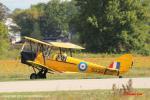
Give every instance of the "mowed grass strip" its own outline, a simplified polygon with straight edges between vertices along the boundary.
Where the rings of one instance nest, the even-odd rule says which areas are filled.
[[[33,74],[33,72],[32,68],[26,65],[20,63],[20,60],[0,60],[0,81],[23,80],[29,80],[29,77],[32,72]],[[138,56],[134,57],[134,65],[132,69],[127,73],[124,75],[122,76],[127,77],[150,77],[150,56],[145,57],[143,56]],[[48,79],[77,79],[94,78],[112,78],[117,76],[100,75],[94,74],[89,74],[79,73],[77,74],[48,74]],[[110,63],[115,60],[118,56],[113,56],[115,57],[109,56],[107,56],[97,55],[97,57],[93,57],[92,59],[91,55],[86,55],[88,56],[84,58],[85,54],[81,56],[80,57],[80,58],[86,61],[87,61],[99,64],[105,66],[109,66]]]
[[[136,92],[144,94],[141,96],[128,96],[116,94],[113,93],[113,91],[107,90],[90,90],[84,91],[86,90],[82,91],[67,91],[51,92],[33,92],[19,93],[21,92],[17,93],[0,93],[0,100],[34,100],[32,99],[37,100],[149,100],[150,96],[150,90],[146,89],[142,89],[144,90],[136,90]]]

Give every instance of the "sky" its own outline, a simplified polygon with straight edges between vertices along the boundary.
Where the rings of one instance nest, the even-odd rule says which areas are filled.
[[[19,8],[24,9],[29,8],[32,4],[36,4],[41,2],[46,3],[50,0],[0,0],[0,2],[4,4],[6,6],[12,11],[16,8]]]

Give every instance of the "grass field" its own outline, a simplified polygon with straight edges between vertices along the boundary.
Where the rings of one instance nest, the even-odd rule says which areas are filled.
[[[33,71],[32,68],[27,66],[20,63],[20,60],[0,60],[0,81],[4,81],[21,80],[28,80],[30,75]],[[150,77],[150,56],[136,56],[138,55],[134,56],[134,66],[129,72],[124,75],[124,77]],[[79,55],[75,55],[75,56],[80,58],[86,61],[88,61],[99,64],[106,66],[108,66],[113,60],[119,56],[120,55],[113,55],[91,54],[80,54],[80,57]],[[48,74],[48,79],[73,79],[90,78],[105,78],[114,77],[116,76],[111,76],[91,74],[84,74],[80,73],[78,74]]]
[[[36,92],[32,93],[34,92],[20,93],[0,93],[0,100],[149,100],[150,96],[150,90],[146,90],[147,89],[143,90],[137,90],[135,91],[139,93],[143,93],[143,95],[141,96],[128,96],[116,94],[113,93],[113,91],[103,90],[99,90],[83,91],[68,91],[52,92]]]

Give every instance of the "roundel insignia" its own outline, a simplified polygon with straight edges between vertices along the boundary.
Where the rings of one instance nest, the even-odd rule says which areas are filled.
[[[80,64],[78,66],[79,70],[82,71],[86,71],[87,67],[88,67],[86,63],[84,62],[80,62]]]

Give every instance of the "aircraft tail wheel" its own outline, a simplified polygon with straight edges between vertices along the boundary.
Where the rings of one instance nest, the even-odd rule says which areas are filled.
[[[37,74],[36,73],[32,73],[30,76],[30,79],[37,79]]]

